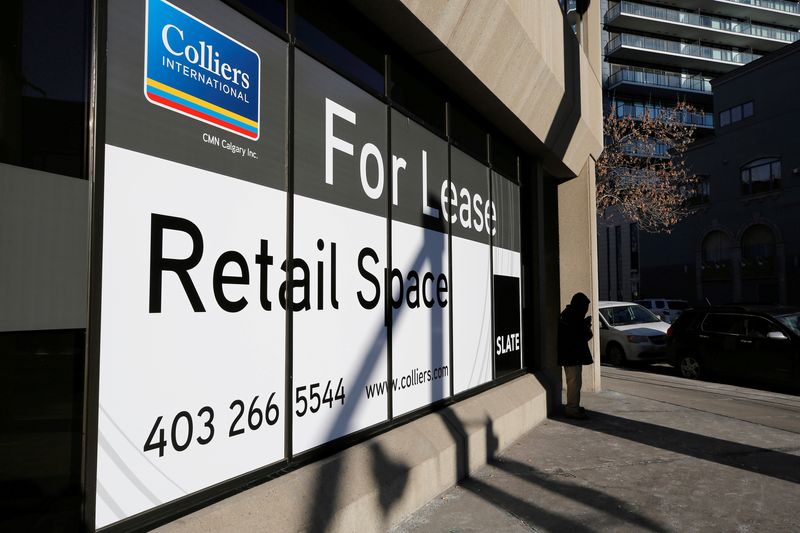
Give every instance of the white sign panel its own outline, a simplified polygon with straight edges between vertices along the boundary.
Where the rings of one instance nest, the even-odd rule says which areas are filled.
[[[285,278],[281,267],[285,245],[285,192],[107,145],[106,160],[103,272],[100,360],[97,526],[102,526],[268,464],[283,458],[284,408],[284,314],[278,298]]]
[[[295,257],[307,258],[308,269],[295,267],[293,364],[294,410],[293,433],[293,451],[298,453],[385,420],[387,416],[387,398],[385,385],[387,377],[387,340],[383,309],[383,278],[385,266],[385,219],[372,215],[307,198],[295,196],[295,219],[327,220],[325,224],[296,224],[294,241]]]
[[[491,265],[491,236],[496,233],[497,213],[489,194],[489,169],[457,149],[451,149],[451,181],[442,200],[442,210],[451,222],[452,234],[452,275],[454,384],[455,394],[490,381],[493,377]]]
[[[449,326],[450,299],[448,225],[441,213],[441,192],[447,181],[447,143],[394,110],[392,114],[392,149],[394,162],[392,184],[392,269],[390,278],[392,314],[392,367],[393,415],[398,416],[451,396],[450,385],[451,380]]]
[[[294,270],[294,278],[311,282],[295,283],[293,326],[293,453],[299,453],[388,419],[388,342],[385,305],[385,272],[387,264],[387,185],[389,177],[386,144],[386,108],[382,103],[299,51],[296,55],[295,117],[294,255],[308,264],[307,273],[300,267]]]

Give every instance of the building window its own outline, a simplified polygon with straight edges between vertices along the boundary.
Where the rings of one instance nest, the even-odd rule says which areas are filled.
[[[762,223],[748,228],[742,236],[741,245],[741,257],[742,277],[747,278],[756,278],[771,277],[775,270],[776,240],[773,231]]]
[[[262,18],[278,28],[282,30],[286,29],[286,0],[239,0],[239,2],[249,10],[255,13],[258,17]]]
[[[295,30],[300,46],[359,84],[378,95],[384,95],[384,62],[386,46],[378,31],[361,15],[344,5],[306,0],[297,0],[295,4]]]
[[[707,204],[710,202],[710,195],[711,189],[710,176],[706,175],[695,175],[696,182],[689,187],[687,198],[687,203],[691,206]]]
[[[638,223],[629,223],[630,243],[630,253],[631,273],[638,273],[639,267],[639,246]]]
[[[750,101],[724,110],[719,113],[719,126],[722,127],[739,122],[744,119],[752,117],[754,114],[754,101]]]
[[[615,228],[615,243],[616,275],[616,300],[623,301],[622,284],[622,227],[618,225]]]
[[[89,2],[38,2],[16,0],[3,3],[3,15],[0,19],[0,139],[0,162],[73,177],[85,178],[87,171],[87,101],[89,74]]]
[[[393,103],[398,104],[403,110],[412,114],[441,135],[446,135],[446,106],[444,92],[432,79],[432,75],[396,56],[392,56],[390,94]]]
[[[752,162],[742,167],[741,171],[742,193],[746,195],[755,194],[781,189],[781,163],[779,158],[764,158]]]
[[[480,119],[462,107],[453,104],[450,108],[449,119],[450,121],[448,134],[455,145],[470,155],[483,162],[488,161],[487,130],[478,122]]]
[[[730,123],[730,110],[726,110],[719,113],[719,119],[720,127],[728,126]]]
[[[704,239],[702,245],[702,259],[701,268],[703,280],[721,280],[730,279],[731,273],[731,239],[722,231],[716,230],[709,233]]]

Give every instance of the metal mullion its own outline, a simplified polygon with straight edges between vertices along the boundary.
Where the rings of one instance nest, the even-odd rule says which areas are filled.
[[[105,96],[107,15],[108,11],[107,0],[93,0],[91,7],[92,11],[91,43],[90,54],[87,152],[89,208],[88,212],[89,268],[88,274],[86,344],[84,372],[81,489],[83,495],[81,512],[82,526],[87,531],[95,531],[98,448],[100,332],[102,272],[103,192],[105,123]]]
[[[490,289],[490,301],[491,305],[490,322],[491,335],[490,339],[494,339],[496,335],[495,327],[496,323],[494,299],[494,256],[495,238],[491,231],[489,231],[489,238],[490,277],[489,281]],[[487,132],[486,137],[486,150],[488,161],[488,172],[489,192],[488,197],[489,205],[492,206],[493,198],[494,173],[492,165],[491,135]],[[492,382],[497,378],[496,367],[496,358],[491,348],[494,344],[490,342],[490,354],[492,365]],[[485,222],[488,228],[489,221],[488,217]]]
[[[293,455],[293,398],[292,394],[294,366],[293,361],[293,312],[294,230],[294,118],[295,74],[294,0],[287,0],[286,9],[286,28],[290,36],[287,48],[286,143],[285,175],[286,203],[286,242],[285,257],[286,265],[285,280],[287,293],[285,315],[285,365],[284,369],[285,387],[284,410],[285,414],[284,427],[284,458],[287,463],[291,462]]]
[[[386,199],[387,203],[386,232],[387,254],[384,285],[384,298],[387,347],[387,419],[390,423],[393,418],[393,390],[392,386],[393,370],[393,307],[391,303],[391,274],[393,266],[392,243],[392,212],[393,200],[392,196],[394,188],[393,179],[394,175],[392,149],[392,114],[390,77],[391,73],[391,58],[389,54],[384,55],[384,95],[386,99],[386,123],[387,145],[386,149],[388,165],[388,173],[389,179],[384,182],[388,183]]]
[[[455,396],[454,377],[455,376],[453,336],[454,314],[453,312],[454,306],[453,264],[452,229],[451,217],[448,213],[446,222],[448,249],[448,275],[450,282],[450,303],[448,311],[449,315],[448,333],[449,337],[450,395],[451,400]],[[445,128],[448,145],[447,156],[447,186],[449,192],[452,182],[452,150],[453,148],[451,126],[451,103],[446,100],[445,107]],[[442,205],[442,211],[444,214],[444,206]]]

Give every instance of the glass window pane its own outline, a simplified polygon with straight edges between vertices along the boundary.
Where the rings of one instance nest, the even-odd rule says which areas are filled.
[[[746,331],[745,317],[741,315],[713,314],[709,314],[704,321],[702,325],[702,330],[708,332],[729,334],[744,335]]]
[[[493,134],[491,138],[491,162],[494,169],[505,176],[515,181],[517,178],[517,155],[512,145],[500,136]]]
[[[285,0],[239,0],[240,3],[258,15],[279,28],[285,30],[286,10],[286,5]]]
[[[445,135],[446,108],[444,92],[426,81],[431,79],[430,75],[422,72],[417,68],[411,67],[393,55],[391,69],[391,96],[392,100],[411,113],[415,115],[440,134]]]
[[[450,135],[453,141],[461,148],[472,156],[481,161],[487,161],[487,132],[476,123],[473,119],[460,109],[455,106],[451,106],[450,111]]]
[[[741,120],[742,118],[742,107],[740,106],[735,106],[730,110],[731,112],[731,123],[735,123]]]
[[[780,160],[775,162],[771,163],[771,174],[774,186],[779,188],[781,177],[782,179],[781,172],[781,164]]]
[[[766,164],[751,168],[750,171],[752,193],[756,193],[768,191],[770,188],[771,177],[770,172],[770,165]]]
[[[11,0],[3,3],[3,13],[0,19],[0,134],[0,162],[76,177],[86,178],[86,139],[88,76],[89,1],[62,2],[57,0]]]
[[[83,394],[84,331],[86,316],[86,282],[88,267],[88,181],[0,163],[0,302],[0,433],[0,499],[3,503],[0,531],[79,531],[81,500],[80,468]]]
[[[729,125],[730,121],[730,111],[728,110],[724,110],[726,111],[721,112],[719,116],[720,126],[725,126]]]
[[[742,105],[743,113],[743,118],[748,118],[754,115],[754,103],[751,101],[746,103]]]
[[[758,317],[750,317],[747,321],[747,335],[750,337],[761,338],[765,338],[769,332],[779,331],[776,325],[766,319]]]
[[[372,29],[372,24],[362,16],[342,3],[335,2],[318,2],[311,0],[296,0],[296,12],[295,29],[298,40],[303,46],[342,73],[357,80],[377,94],[384,94],[384,48],[376,31]]]
[[[77,530],[80,523],[81,498],[80,481],[81,474],[80,445],[83,392],[84,330],[60,331],[0,332],[0,399],[4,407],[0,411],[0,422],[3,428],[0,438],[3,454],[0,482],[0,496],[3,502],[3,515],[0,521],[6,531],[64,531]]]

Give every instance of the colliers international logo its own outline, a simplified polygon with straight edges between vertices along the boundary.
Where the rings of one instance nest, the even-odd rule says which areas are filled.
[[[259,139],[260,89],[260,57],[255,51],[164,0],[147,0],[147,29],[145,49],[145,96],[152,103],[254,140]]]

